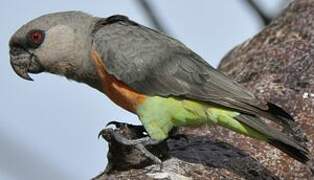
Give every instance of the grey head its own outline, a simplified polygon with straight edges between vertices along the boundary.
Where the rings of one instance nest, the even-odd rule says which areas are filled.
[[[48,72],[65,76],[68,78],[82,81],[82,78],[76,77],[83,73],[82,67],[88,62],[91,45],[92,38],[90,35],[97,18],[85,13],[77,11],[69,11],[44,15],[31,21],[24,25],[14,33],[9,42],[10,50],[10,62],[15,72],[21,77],[27,80],[32,80],[28,73],[33,73]]]

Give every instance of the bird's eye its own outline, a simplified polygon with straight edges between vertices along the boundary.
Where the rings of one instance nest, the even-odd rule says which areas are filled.
[[[36,48],[40,46],[44,40],[45,36],[45,35],[44,31],[40,30],[33,30],[29,32],[28,35],[27,40],[28,38],[28,44],[29,44],[31,48]]]

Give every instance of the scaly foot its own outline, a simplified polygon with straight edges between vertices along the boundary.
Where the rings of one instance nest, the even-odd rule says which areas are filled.
[[[156,164],[159,164],[160,166],[160,172],[162,169],[162,161],[156,156],[149,151],[147,149],[145,146],[154,145],[161,143],[161,141],[157,141],[152,139],[148,136],[136,139],[129,139],[125,137],[118,132],[110,128],[108,128],[100,131],[98,136],[100,137],[101,136],[105,137],[109,135],[117,142],[120,144],[127,146],[133,146],[137,149],[146,157]],[[127,125],[129,124],[112,122],[109,124],[113,124],[117,126],[117,127],[121,127],[123,125]],[[138,129],[141,130],[139,126],[130,125]]]

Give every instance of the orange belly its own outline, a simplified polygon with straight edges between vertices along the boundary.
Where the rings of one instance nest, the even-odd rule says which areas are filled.
[[[130,88],[125,84],[117,79],[112,75],[111,75],[106,71],[106,67],[98,53],[96,51],[92,51],[91,55],[91,59],[95,65],[97,74],[99,76],[101,83],[102,92],[107,95],[110,99],[118,105],[127,110],[131,112],[135,113],[136,111],[137,106],[143,103],[146,98],[146,96],[137,92],[134,90]]]

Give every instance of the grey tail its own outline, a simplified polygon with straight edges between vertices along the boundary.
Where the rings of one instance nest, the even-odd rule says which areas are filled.
[[[266,139],[267,142],[275,147],[279,149],[291,157],[299,161],[300,162],[305,164],[306,162],[310,160],[310,155],[308,149],[297,142],[292,138],[276,129],[268,127],[266,123],[257,117],[250,115],[244,114],[238,115],[240,116],[234,117],[241,123],[246,125],[262,134]]]
[[[269,108],[268,111],[270,113],[276,116],[281,119],[285,119],[283,120],[282,121],[286,120],[284,121],[294,121],[293,117],[288,113],[278,106],[274,104],[268,102],[267,104]]]
[[[292,116],[285,111],[283,109],[276,105],[268,102],[267,104],[268,108],[269,109],[261,112],[263,114],[262,116],[280,125],[287,130],[292,133],[293,133],[292,125],[293,126],[295,122],[295,121]]]

